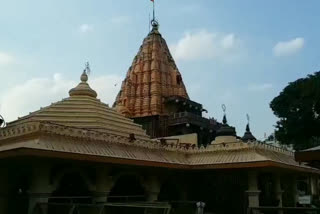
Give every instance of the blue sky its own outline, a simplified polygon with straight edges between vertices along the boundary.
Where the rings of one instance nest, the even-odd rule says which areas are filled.
[[[156,0],[156,17],[160,23],[160,31],[170,47],[192,100],[202,103],[209,112],[208,116],[222,120],[221,104],[226,104],[229,123],[236,127],[238,135],[242,135],[246,124],[246,114],[250,114],[252,131],[259,138],[272,132],[276,119],[269,107],[270,101],[290,82],[320,69],[320,39],[319,16],[320,1],[315,0],[303,1],[295,0],[267,1],[245,0],[240,1],[236,0]],[[148,17],[153,5],[149,0],[106,0],[102,1],[94,0],[44,0],[0,0],[1,9],[0,18],[0,73],[1,77],[0,94],[0,113],[9,121],[68,96],[68,90],[76,84],[87,60],[90,62],[92,71],[90,78],[92,88],[96,89],[101,100],[111,105],[128,68],[148,31]]]

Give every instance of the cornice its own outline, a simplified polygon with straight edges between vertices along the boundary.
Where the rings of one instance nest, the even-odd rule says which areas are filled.
[[[188,144],[166,143],[162,143],[158,140],[145,140],[139,139],[132,141],[127,137],[94,130],[79,128],[46,122],[33,121],[23,123],[13,126],[9,126],[3,129],[0,129],[0,141],[12,138],[19,138],[23,139],[25,135],[36,133],[47,134],[51,134],[75,138],[79,138],[91,141],[100,141],[108,143],[122,144],[130,146],[142,147],[148,149],[163,150],[188,154],[211,153],[225,151],[256,150],[266,150],[283,154],[288,155],[293,157],[294,153],[274,146],[273,146],[256,142],[249,142],[247,143],[239,141],[228,143],[213,144],[206,147],[200,146],[202,147],[193,146]]]

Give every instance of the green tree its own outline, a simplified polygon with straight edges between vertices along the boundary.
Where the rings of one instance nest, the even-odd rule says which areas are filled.
[[[286,86],[280,94],[271,101],[270,106],[274,113],[279,119],[276,125],[276,139],[280,141],[281,144],[293,145],[294,149],[299,150],[309,148],[320,144],[320,71],[313,74],[290,83]]]

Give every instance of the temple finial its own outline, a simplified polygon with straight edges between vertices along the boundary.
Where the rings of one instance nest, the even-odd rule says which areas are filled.
[[[80,78],[81,82],[74,88],[73,88],[69,91],[69,95],[72,96],[88,96],[96,98],[97,97],[97,93],[92,89],[90,87],[88,83],[87,84],[88,78],[87,72],[88,73],[90,73],[90,69],[88,61],[85,65],[85,69],[84,69],[82,74]]]
[[[154,0],[151,0],[151,1],[153,4],[153,16],[151,22],[152,30],[158,30],[159,26],[159,24],[155,17],[155,4]]]
[[[255,141],[256,139],[253,135],[250,130],[250,119],[249,114],[246,114],[247,120],[246,130],[244,136],[242,138],[243,141],[246,142],[251,141]]]
[[[88,74],[86,75],[90,75],[91,71],[90,66],[88,60],[85,65],[85,72]]]
[[[249,132],[250,132],[250,124],[249,126],[250,122],[250,119],[249,114],[246,114],[247,120],[246,131]]]
[[[226,112],[226,108],[225,104],[222,104],[222,109],[224,113],[223,119],[222,123],[223,121],[223,124],[227,124]]]
[[[91,72],[89,62],[86,62],[85,67],[85,69],[84,69],[80,79],[82,82],[87,82],[88,80],[88,76],[90,73]]]

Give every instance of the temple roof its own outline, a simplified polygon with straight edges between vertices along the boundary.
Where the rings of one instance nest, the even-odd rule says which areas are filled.
[[[247,143],[237,140],[228,143],[220,144],[214,144],[207,147],[198,148],[197,146],[173,143],[167,144],[156,140],[146,139],[137,139],[132,141],[127,137],[93,130],[89,130],[43,122],[34,122],[34,121],[0,129],[0,158],[9,157],[27,156],[91,161],[95,162],[158,167],[190,169],[216,169],[239,168],[271,168],[284,168],[292,170],[301,171],[320,174],[320,171],[295,161],[292,152],[265,144],[254,142]]]
[[[158,31],[158,25],[153,25],[153,29],[144,40],[127,73],[126,77],[122,83],[121,89],[115,101],[114,105],[118,111],[130,117],[139,117],[155,115],[164,115],[167,113],[164,108],[165,98],[171,96],[180,96],[185,98],[189,98],[180,73],[169,50],[165,40]]]
[[[32,121],[44,122],[89,130],[95,130],[127,137],[131,134],[135,134],[135,137],[139,139],[149,139],[142,127],[131,120],[125,117],[113,109],[108,107],[108,105],[103,103],[97,98],[97,94],[94,90],[90,88],[89,84],[87,83],[88,77],[85,70],[81,76],[81,82],[74,88],[69,91],[70,97],[66,98],[61,101],[52,104],[37,111],[33,112],[28,115],[7,124],[8,128],[12,127]]]

